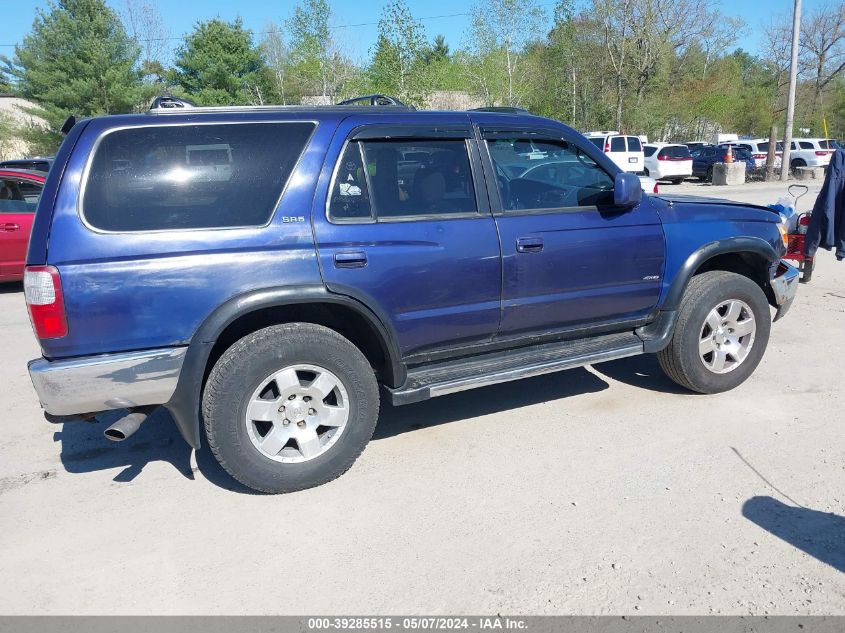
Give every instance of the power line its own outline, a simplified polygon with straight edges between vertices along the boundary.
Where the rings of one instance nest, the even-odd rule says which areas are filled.
[[[468,17],[474,14],[470,12],[460,12],[456,13],[420,17],[415,19],[419,21],[423,21],[461,17]],[[380,21],[373,21],[369,22],[333,25],[328,28],[334,30],[363,27],[368,26],[377,26]],[[142,39],[138,39],[139,42],[179,41],[184,40],[186,36],[180,36],[176,37],[150,38]],[[271,30],[255,32],[252,34],[257,36],[284,33],[284,29],[271,29]],[[555,5],[557,3],[551,2],[537,4],[536,7],[546,7]],[[0,47],[14,47],[19,44],[0,44]]]

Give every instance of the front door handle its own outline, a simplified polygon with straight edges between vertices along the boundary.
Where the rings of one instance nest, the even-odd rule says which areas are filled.
[[[16,223],[4,223],[3,226],[3,230],[7,232],[12,232],[16,231],[20,229],[20,225]]]
[[[336,268],[356,268],[365,267],[367,264],[367,257],[364,252],[357,251],[353,252],[342,252],[334,254],[334,264]]]
[[[544,245],[543,239],[539,237],[526,237],[517,239],[517,251],[523,253],[542,252]]]

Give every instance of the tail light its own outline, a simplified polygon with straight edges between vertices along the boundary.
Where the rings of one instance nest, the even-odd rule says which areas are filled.
[[[806,234],[810,223],[810,214],[802,214],[798,220],[797,232],[800,234]]]
[[[827,151],[822,151],[818,150],[814,152],[816,156],[824,156],[828,155],[829,152]]]
[[[60,276],[57,269],[51,266],[29,266],[25,269],[24,280],[24,293],[34,331],[39,339],[60,338],[66,336],[68,331]]]
[[[609,142],[606,142],[604,146],[604,151],[605,153],[609,153],[610,151],[610,146]]]
[[[663,161],[667,160],[667,156],[659,154],[658,153],[657,160],[662,161]]]
[[[657,194],[659,193],[658,186],[657,182],[655,182],[653,189],[653,194]]]
[[[765,154],[755,154],[754,153],[753,158],[757,160],[762,160],[767,158],[767,155]]]

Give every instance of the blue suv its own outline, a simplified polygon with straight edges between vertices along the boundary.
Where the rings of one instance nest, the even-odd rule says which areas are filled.
[[[657,353],[665,373],[689,390],[710,394],[734,388],[751,375],[764,354],[772,322],[788,311],[797,287],[797,271],[783,262],[785,235],[777,214],[764,208],[715,200],[644,196],[637,175],[624,173],[588,140],[564,124],[518,111],[427,112],[374,100],[372,106],[214,108],[158,107],[146,113],[85,119],[72,126],[54,162],[37,210],[27,261],[24,294],[43,354],[28,369],[49,421],[91,420],[107,409],[126,411],[104,434],[115,441],[129,437],[157,405],[167,407],[184,439],[197,450],[204,441],[231,476],[257,491],[286,492],[318,485],[338,477],[352,465],[375,431],[381,398],[397,406],[476,387],[644,353]]]

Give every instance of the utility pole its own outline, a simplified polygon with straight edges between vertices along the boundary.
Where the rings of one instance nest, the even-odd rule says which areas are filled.
[[[795,96],[797,80],[798,54],[799,44],[801,0],[794,0],[794,8],[791,51],[791,60],[786,122],[784,133],[784,144],[780,177],[781,181],[787,181],[790,169],[790,149],[791,145],[794,119]]]

